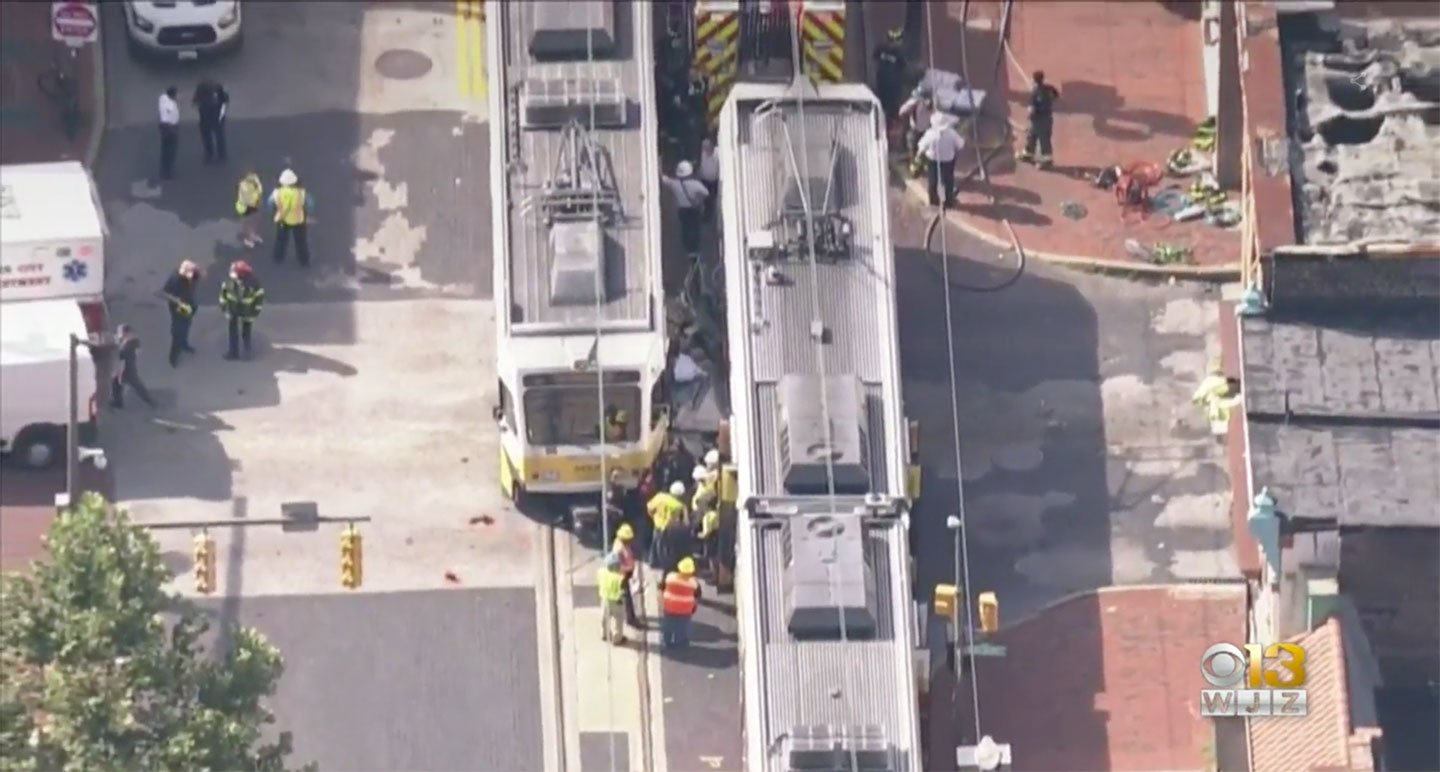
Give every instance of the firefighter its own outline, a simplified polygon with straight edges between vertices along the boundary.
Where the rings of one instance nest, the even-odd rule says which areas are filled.
[[[683,500],[685,493],[684,482],[676,481],[670,485],[668,490],[655,494],[647,504],[647,511],[652,524],[652,535],[649,553],[649,561],[653,568],[660,569],[666,556],[663,553],[663,532],[673,520],[683,520],[685,515],[685,507]]]
[[[1053,108],[1060,95],[1058,89],[1045,82],[1045,75],[1043,71],[1037,71],[1033,73],[1034,84],[1030,95],[1028,112],[1029,124],[1025,148],[1020,157],[1022,161],[1033,162],[1040,168],[1049,168],[1053,161],[1052,133],[1053,129]]]
[[[662,647],[667,648],[682,648],[689,644],[691,622],[701,596],[701,589],[695,577],[695,565],[692,558],[687,557],[679,560],[676,570],[668,573],[661,584],[662,594]]]
[[[163,285],[161,292],[167,303],[170,322],[170,344],[168,360],[171,367],[176,367],[182,353],[195,353],[189,342],[189,333],[196,310],[196,293],[197,285],[202,273],[197,264],[185,259]]]
[[[253,324],[263,308],[265,292],[256,279],[249,263],[243,260],[237,260],[231,266],[229,277],[222,285],[220,295],[220,306],[228,321],[228,348],[225,359],[235,360],[241,357],[241,343],[247,358],[251,351]]]
[[[610,554],[618,562],[618,568],[624,580],[622,602],[627,624],[638,629],[641,625],[635,610],[632,588],[637,562],[637,558],[633,549],[635,534],[630,523],[622,523],[617,531]]]
[[[888,120],[893,122],[897,117],[904,86],[904,80],[907,67],[906,57],[903,45],[903,29],[895,28],[888,32],[886,41],[877,47],[874,53],[874,58],[876,65],[876,91]]]
[[[603,607],[602,624],[602,640],[615,644],[622,644],[625,640],[624,599],[627,595],[625,588],[626,582],[618,556],[613,554],[608,556],[604,564],[598,571],[598,593]]]

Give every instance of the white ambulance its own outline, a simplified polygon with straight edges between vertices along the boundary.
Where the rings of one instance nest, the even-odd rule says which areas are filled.
[[[0,166],[0,452],[26,467],[43,468],[63,462],[66,430],[69,421],[70,335],[88,340],[104,332],[105,228],[102,210],[90,175],[78,161]],[[96,364],[89,346],[79,347],[77,363],[82,441],[93,438],[99,389]]]

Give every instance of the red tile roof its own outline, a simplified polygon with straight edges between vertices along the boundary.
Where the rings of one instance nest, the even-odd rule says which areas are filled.
[[[1371,746],[1381,735],[1381,730],[1373,726],[1356,729],[1351,726],[1345,651],[1341,623],[1334,617],[1315,630],[1290,639],[1302,645],[1306,653],[1307,677],[1306,683],[1308,711],[1304,718],[1275,718],[1253,719],[1248,723],[1251,769],[1261,772],[1272,770],[1289,770],[1295,772],[1319,772],[1323,770],[1373,770],[1374,762]]]
[[[1066,599],[993,635],[994,642],[1008,647],[1004,658],[983,658],[977,663],[974,683],[980,687],[981,732],[1012,746],[1015,770],[1176,770],[1209,768],[1212,755],[1212,725],[1198,715],[1198,694],[1204,686],[1199,664],[1203,651],[1214,642],[1245,640],[1247,624],[1247,590],[1237,585],[1186,585],[1107,588]],[[967,683],[961,686],[959,719],[963,728],[974,723]]]

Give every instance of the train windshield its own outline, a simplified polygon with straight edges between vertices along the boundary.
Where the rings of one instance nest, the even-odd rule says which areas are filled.
[[[579,445],[597,445],[603,440],[609,443],[632,443],[640,440],[642,397],[639,372],[606,372],[603,396],[595,374],[571,373],[525,377],[524,396],[525,426],[528,444],[538,446]]]

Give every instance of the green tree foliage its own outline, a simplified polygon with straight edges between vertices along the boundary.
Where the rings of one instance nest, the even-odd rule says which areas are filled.
[[[0,770],[282,770],[292,747],[289,733],[270,733],[274,718],[262,701],[272,694],[284,668],[280,653],[252,628],[236,628],[225,653],[213,656],[201,642],[210,625],[200,609],[163,589],[170,576],[155,540],[96,495],[88,494],[78,505],[57,519],[48,539],[50,561],[35,565],[32,576],[8,575],[0,579]]]

